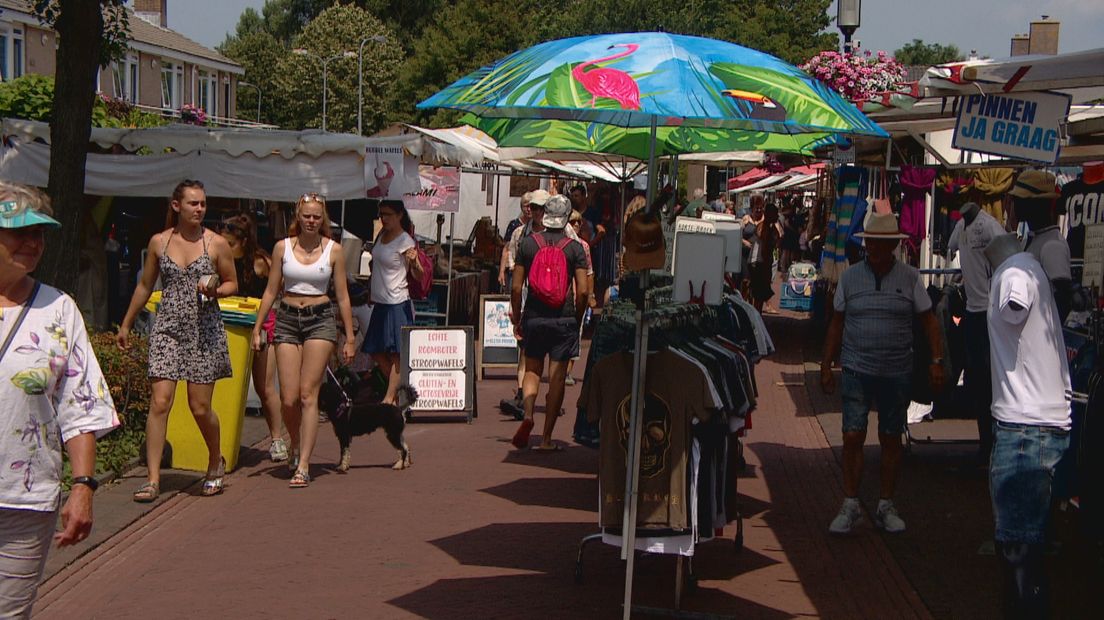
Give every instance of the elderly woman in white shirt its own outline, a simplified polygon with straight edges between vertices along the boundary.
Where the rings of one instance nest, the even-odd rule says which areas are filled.
[[[77,543],[88,537],[92,526],[92,495],[97,485],[94,475],[95,438],[120,424],[105,380],[89,342],[81,314],[72,298],[57,289],[37,282],[30,276],[44,253],[44,229],[61,226],[52,217],[48,199],[40,190],[0,181],[0,402],[0,617],[29,617],[51,539],[60,547]],[[61,506],[62,445],[72,463],[73,485],[67,500]],[[62,531],[55,533],[60,509]]]

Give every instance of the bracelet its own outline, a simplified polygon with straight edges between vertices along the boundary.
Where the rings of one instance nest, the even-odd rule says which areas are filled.
[[[72,478],[72,485],[82,484],[87,486],[94,492],[98,489],[99,483],[94,477],[88,476],[80,476]]]

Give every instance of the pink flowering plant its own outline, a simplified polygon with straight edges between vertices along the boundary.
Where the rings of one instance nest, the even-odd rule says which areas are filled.
[[[847,99],[854,102],[868,101],[881,93],[893,91],[905,80],[906,72],[904,67],[884,51],[878,51],[874,54],[867,50],[860,54],[825,51],[816,55],[800,68],[805,71],[842,95]]]
[[[188,123],[201,126],[205,125],[207,120],[207,115],[203,108],[192,104],[184,104],[181,108],[181,119],[183,123]]]

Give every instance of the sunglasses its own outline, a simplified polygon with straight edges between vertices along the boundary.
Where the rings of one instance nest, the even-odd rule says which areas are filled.
[[[309,192],[303,194],[299,199],[299,203],[310,201],[318,202],[324,204],[328,201],[325,195],[314,192]]]

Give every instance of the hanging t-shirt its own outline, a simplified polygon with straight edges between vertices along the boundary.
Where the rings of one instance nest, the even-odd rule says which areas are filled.
[[[991,215],[987,212],[979,210],[973,222],[967,226],[964,219],[959,220],[956,224],[948,244],[948,256],[952,256],[958,251],[966,289],[967,307],[968,312],[985,312],[988,307],[989,288],[991,269],[983,252],[992,239],[1005,233],[1003,226]]]
[[[1061,198],[1066,216],[1066,223],[1068,230],[1066,238],[1068,243],[1071,257],[1081,259],[1084,255],[1085,226],[1104,222],[1104,182],[1089,185],[1081,178],[1062,186]]]
[[[711,394],[706,379],[701,370],[689,361],[669,351],[662,351],[648,356],[643,410],[638,513],[637,523],[639,527],[688,529],[688,508],[687,467],[690,419],[694,417],[705,418],[708,410],[719,406]],[[631,401],[633,357],[631,353],[623,352],[608,356],[595,364],[583,387],[579,402],[592,422],[600,420],[601,436],[599,479],[601,492],[600,523],[601,527],[618,527],[622,525]]]
[[[1048,278],[1039,262],[1029,253],[1021,252],[1005,260],[995,272],[992,279],[988,317],[993,395],[992,412],[995,419],[1010,423],[1055,427],[1071,429],[1071,383],[1060,320]]]

